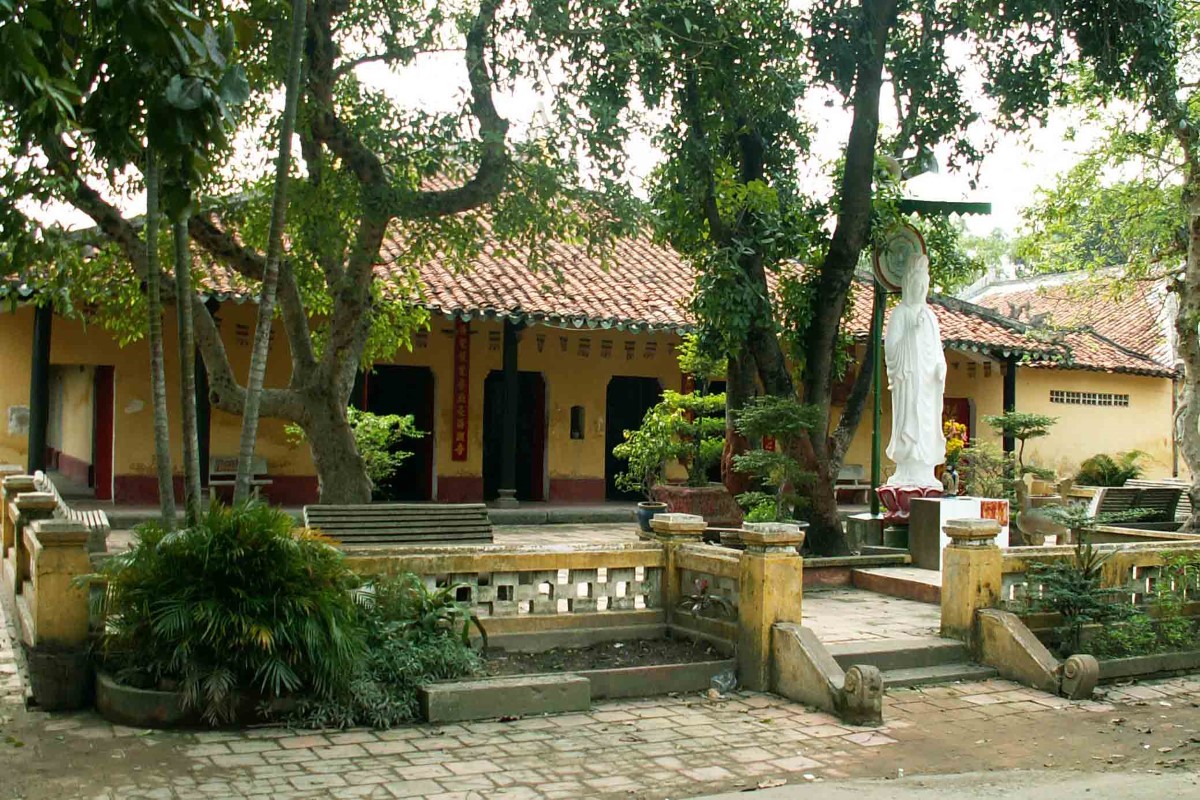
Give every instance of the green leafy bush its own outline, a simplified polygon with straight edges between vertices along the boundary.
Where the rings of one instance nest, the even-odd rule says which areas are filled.
[[[760,448],[733,457],[733,466],[737,471],[754,476],[767,491],[753,491],[740,494],[737,499],[750,513],[748,519],[752,522],[782,522],[795,518],[795,507],[801,500],[798,488],[813,478],[792,454],[795,443],[819,422],[819,413],[815,407],[805,405],[791,398],[768,396],[755,397],[739,411],[736,424],[739,432],[751,440],[761,440],[765,437],[774,438],[775,450]]]
[[[346,567],[342,554],[322,537],[297,528],[289,514],[254,501],[231,508],[216,504],[192,527],[170,533],[154,523],[139,526],[131,549],[106,561],[99,576],[108,582],[100,608],[106,620],[101,642],[104,663],[119,681],[142,688],[181,689],[186,707],[199,710],[212,724],[233,720],[241,700],[248,698],[267,701],[284,696],[333,695],[363,656],[363,640],[353,594],[360,580]]]
[[[1058,418],[1035,413],[1008,411],[1001,415],[990,415],[984,417],[985,422],[993,428],[999,435],[1016,439],[1017,445],[1015,477],[1019,479],[1029,473],[1040,479],[1052,480],[1056,477],[1052,470],[1025,463],[1024,456],[1025,447],[1028,440],[1045,437],[1050,434],[1050,429],[1058,422]]]
[[[1124,485],[1127,480],[1140,477],[1144,471],[1141,461],[1146,455],[1143,451],[1133,450],[1113,457],[1103,453],[1092,456],[1083,462],[1075,479],[1075,483],[1079,485],[1109,487],[1119,487]]]
[[[304,701],[290,719],[295,724],[312,727],[346,727],[365,725],[382,728],[418,719],[418,687],[426,682],[456,678],[479,672],[483,660],[469,647],[468,626],[477,621],[466,606],[455,599],[456,585],[429,590],[416,575],[407,574],[396,577],[382,577],[363,587],[364,601],[360,605],[361,623],[365,636],[365,657],[358,663],[342,691]]]

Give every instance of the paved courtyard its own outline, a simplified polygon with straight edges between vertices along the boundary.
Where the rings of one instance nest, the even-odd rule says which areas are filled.
[[[850,587],[821,587],[806,589],[803,597],[802,612],[805,625],[813,629],[820,640],[826,644],[877,639],[910,638],[940,635],[940,606],[898,598]]]
[[[0,645],[0,798],[145,798],[430,798],[441,800],[496,798],[675,798],[856,777],[882,777],[1030,767],[1093,771],[1194,770],[1200,762],[1200,680],[1177,679],[1109,691],[1103,702],[1071,702],[1001,680],[893,691],[886,702],[886,725],[877,729],[847,727],[831,716],[770,695],[740,692],[717,698],[701,695],[598,704],[591,713],[441,726],[410,726],[387,731],[294,731],[274,726],[227,732],[159,732],[110,725],[92,713],[52,714],[26,710],[8,635]]]

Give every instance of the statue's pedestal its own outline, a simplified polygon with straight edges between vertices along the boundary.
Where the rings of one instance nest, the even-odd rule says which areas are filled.
[[[943,551],[951,541],[944,529],[950,521],[965,519],[992,519],[1000,525],[1000,532],[996,537],[995,544],[1002,548],[1009,546],[1009,506],[1007,500],[970,497],[942,497],[938,498],[916,498],[911,501],[909,524],[909,547],[914,567],[935,570],[941,570]]]
[[[877,488],[876,491],[882,504],[887,510],[883,520],[885,525],[901,525],[908,523],[910,512],[910,504],[913,499],[918,499],[938,497],[942,496],[942,489],[930,487],[885,485]]]

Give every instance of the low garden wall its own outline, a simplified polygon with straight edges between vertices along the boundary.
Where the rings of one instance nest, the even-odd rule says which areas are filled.
[[[1108,634],[1125,631],[1123,619],[1141,618],[1144,631],[1164,622],[1169,615],[1183,624],[1188,641],[1195,642],[1195,618],[1200,616],[1200,570],[1191,567],[1181,570],[1179,564],[1200,564],[1200,537],[1143,532],[1132,535],[1157,537],[1154,541],[1106,542],[1079,549],[1075,546],[998,548],[991,540],[983,520],[966,520],[946,526],[952,542],[945,550],[941,607],[942,635],[967,641],[981,661],[999,669],[1002,675],[1042,688],[1072,681],[1077,692],[1080,676],[1089,673],[1082,685],[1102,680],[1141,676],[1179,668],[1177,664],[1200,664],[1200,652],[1166,652],[1178,649],[1174,639],[1166,646],[1151,641],[1135,658],[1095,659],[1087,652],[1102,652],[1098,641],[1082,634],[1101,632],[1095,619],[1111,619]],[[1047,575],[1047,568],[1069,564],[1082,577],[1069,583],[1083,599],[1071,599],[1072,605],[1059,605],[1050,581],[1063,579]],[[1078,617],[1080,604],[1103,603],[1109,616]],[[1046,647],[1070,642],[1062,652],[1075,654],[1061,662]],[[1100,529],[1095,538],[1120,537],[1123,532]],[[1081,569],[1080,560],[1091,562],[1091,570]],[[1069,612],[1074,622],[1064,627]]]

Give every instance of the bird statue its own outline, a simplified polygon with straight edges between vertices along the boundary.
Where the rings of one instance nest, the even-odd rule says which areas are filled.
[[[1043,546],[1047,536],[1055,536],[1057,542],[1064,542],[1069,535],[1067,527],[1054,519],[1044,507],[1038,508],[1033,507],[1027,483],[1023,480],[1018,480],[1015,486],[1019,510],[1014,522],[1020,533],[1024,544],[1028,546]]]

